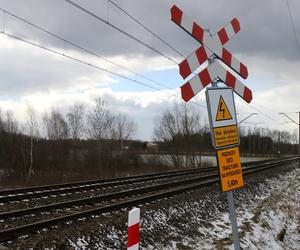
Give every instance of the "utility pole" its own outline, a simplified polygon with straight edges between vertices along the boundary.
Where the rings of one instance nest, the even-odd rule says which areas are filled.
[[[298,150],[299,162],[299,166],[300,164],[300,111],[295,113],[298,113],[299,117],[299,121],[298,123],[293,119],[291,118],[286,114],[282,112],[278,114],[281,114],[287,117],[287,118],[298,126],[299,130],[298,146]]]
[[[254,115],[258,115],[258,113],[252,113],[246,117],[238,122],[237,125],[238,125],[242,123],[246,120],[250,118],[250,117]],[[251,146],[250,148],[251,144],[250,141],[251,135],[250,137],[248,133],[248,139],[249,137],[248,141],[249,147],[249,154],[251,157]],[[254,139],[253,141],[253,148],[252,152],[254,156]]]

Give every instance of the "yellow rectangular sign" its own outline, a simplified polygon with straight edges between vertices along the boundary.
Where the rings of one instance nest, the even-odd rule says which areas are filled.
[[[223,192],[231,190],[245,186],[244,185],[242,171],[240,160],[239,148],[237,147],[233,147],[235,148],[230,148],[217,151],[217,154],[219,169],[220,176],[222,189]]]
[[[229,146],[238,145],[239,143],[239,138],[237,125],[232,125],[230,126],[221,127],[217,128],[213,128],[214,137],[213,135],[214,142],[214,146],[217,148]]]

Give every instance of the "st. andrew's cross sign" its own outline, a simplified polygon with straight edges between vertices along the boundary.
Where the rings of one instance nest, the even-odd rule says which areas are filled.
[[[203,45],[199,48],[179,64],[180,73],[184,79],[209,59],[213,59],[213,62],[206,68],[194,76],[181,87],[182,98],[187,102],[209,84],[217,79],[220,80],[233,89],[233,91],[247,102],[250,103],[252,99],[252,91],[221,65],[214,57],[220,60],[240,76],[245,79],[248,77],[248,71],[246,66],[237,59],[225,48],[223,46],[230,38],[240,30],[240,26],[238,20],[235,18],[227,25],[222,29],[213,37],[199,25],[188,18],[175,4],[171,9],[171,20]]]

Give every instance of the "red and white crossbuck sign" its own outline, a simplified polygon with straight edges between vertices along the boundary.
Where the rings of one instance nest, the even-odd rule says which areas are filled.
[[[171,19],[184,30],[203,45],[200,47],[179,64],[179,70],[181,75],[184,79],[209,59],[213,59],[215,57],[224,63],[240,76],[245,79],[248,77],[248,72],[247,67],[231,54],[223,45],[229,41],[236,33],[240,31],[240,26],[239,21],[235,18],[223,28],[213,37],[199,25],[188,18],[175,4],[171,9]],[[209,66],[193,77],[181,87],[182,98],[186,101],[188,101],[214,80],[218,79],[222,81],[228,86],[233,88],[233,90],[247,102],[250,103],[252,99],[252,91],[247,87],[232,74],[221,65],[218,60],[214,60]]]

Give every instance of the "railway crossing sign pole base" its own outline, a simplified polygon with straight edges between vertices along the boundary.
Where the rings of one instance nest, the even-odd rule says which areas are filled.
[[[230,216],[232,231],[234,247],[235,250],[240,250],[240,243],[238,230],[236,216],[234,201],[233,196],[233,191],[231,190],[227,192],[227,196],[229,208]]]

